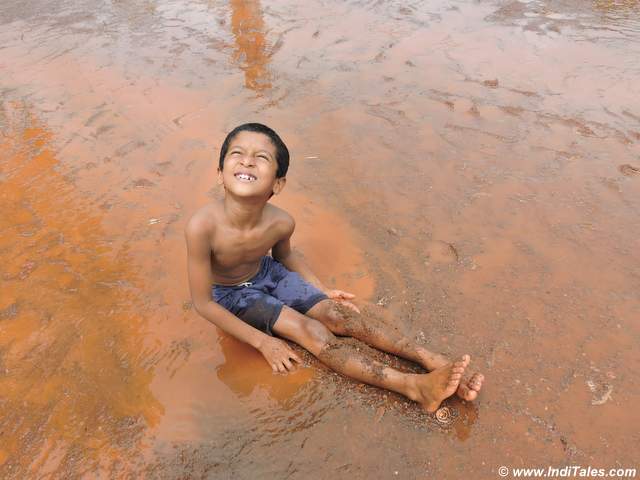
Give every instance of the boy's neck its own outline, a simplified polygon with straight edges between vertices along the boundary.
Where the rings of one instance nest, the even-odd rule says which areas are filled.
[[[264,208],[267,202],[262,199],[252,199],[244,198],[240,199],[232,196],[226,193],[224,199],[224,210],[227,220],[231,226],[239,230],[250,230],[256,227],[261,221]]]

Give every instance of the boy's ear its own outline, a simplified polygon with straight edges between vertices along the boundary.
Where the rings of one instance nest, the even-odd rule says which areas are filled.
[[[280,193],[284,187],[286,183],[286,177],[280,177],[282,178],[277,178],[275,183],[273,187],[273,194],[276,195]]]
[[[220,185],[224,184],[223,183],[223,176],[222,171],[218,168],[217,172],[218,174],[217,179],[217,183]]]

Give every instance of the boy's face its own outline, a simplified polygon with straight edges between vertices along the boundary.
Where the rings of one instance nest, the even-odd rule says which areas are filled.
[[[226,190],[243,197],[270,196],[272,192],[277,195],[285,185],[285,178],[276,178],[278,166],[276,158],[276,149],[269,137],[261,133],[248,131],[241,131],[231,141],[223,163],[223,171],[218,170],[218,183],[223,184]]]

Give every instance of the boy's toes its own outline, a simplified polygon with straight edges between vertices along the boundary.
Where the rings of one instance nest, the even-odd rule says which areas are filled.
[[[468,401],[472,401],[476,399],[478,394],[477,395],[477,391],[471,389],[467,384],[461,383],[458,388],[457,391],[458,396],[462,399]]]
[[[475,373],[467,383],[468,387],[472,390],[476,392],[477,392],[481,389],[483,381],[484,381],[484,376],[480,373]]]
[[[460,384],[456,392],[459,397],[464,400],[468,401],[472,401],[476,399],[481,388],[484,380],[484,376],[480,373],[475,372],[468,380],[463,380]]]
[[[461,358],[453,363],[453,370],[456,371],[464,371],[468,365],[470,361],[470,359],[469,355],[463,355]]]
[[[465,400],[469,401],[473,401],[477,398],[478,394],[478,392],[474,390],[470,389],[468,389],[465,399]]]

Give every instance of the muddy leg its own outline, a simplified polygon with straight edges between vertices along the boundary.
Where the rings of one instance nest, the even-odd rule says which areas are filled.
[[[430,351],[411,340],[396,326],[388,311],[375,305],[368,303],[359,304],[360,314],[332,300],[325,300],[315,305],[306,315],[321,321],[335,334],[354,337],[375,348],[415,362],[423,366],[426,370],[431,371],[439,368],[449,363],[446,357]],[[468,378],[464,379],[457,390],[458,396],[466,400],[475,400],[485,378],[481,374],[477,373]]]
[[[455,362],[445,365],[426,374],[405,374],[367,357],[358,351],[350,344],[334,336],[335,340],[325,346],[318,355],[318,359],[334,370],[366,383],[395,391],[421,404],[426,411],[435,412],[445,398],[455,394],[469,359],[467,355]]]
[[[273,327],[275,333],[300,345],[309,351],[331,369],[362,382],[399,393],[419,403],[429,412],[434,412],[443,400],[455,393],[469,360],[467,355],[455,362],[447,364],[427,374],[407,374],[394,369],[366,356],[344,340],[336,337],[323,323],[299,313],[285,306]]]

